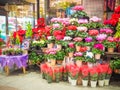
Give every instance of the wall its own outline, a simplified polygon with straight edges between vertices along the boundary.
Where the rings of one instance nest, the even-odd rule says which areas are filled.
[[[99,18],[103,18],[103,12],[104,0],[83,0],[83,5],[85,9],[86,13],[87,11],[88,16],[92,17],[93,16],[98,16]]]

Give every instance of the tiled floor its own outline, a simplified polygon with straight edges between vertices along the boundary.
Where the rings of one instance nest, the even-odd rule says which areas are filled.
[[[54,83],[48,84],[47,81],[41,78],[41,74],[38,72],[29,72],[25,74],[22,74],[22,72],[18,72],[17,74],[15,73],[16,74],[10,73],[10,75],[8,76],[6,76],[5,73],[0,74],[0,86],[8,86],[16,88],[20,90],[83,90],[81,89],[88,90],[120,90],[120,85],[115,85],[115,84],[108,86],[100,87],[92,88],[89,86],[90,87],[76,86],[72,86],[68,83],[66,82]],[[0,90],[2,90],[1,87]]]

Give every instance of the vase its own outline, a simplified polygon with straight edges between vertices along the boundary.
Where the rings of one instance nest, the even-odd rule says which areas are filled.
[[[90,81],[91,87],[95,88],[97,84],[97,81]]]
[[[98,59],[96,60],[100,59],[101,55],[102,54],[95,54],[95,59]]]
[[[82,80],[82,86],[86,86],[84,87],[88,86],[88,80]]]
[[[68,55],[69,57],[73,57],[73,52],[69,52]]]
[[[57,60],[57,64],[60,65],[62,64],[63,60]]]
[[[104,85],[107,86],[109,85],[109,81],[111,81],[109,79],[105,79],[104,81]]]
[[[76,44],[76,52],[79,52],[80,50],[80,46],[77,46]]]
[[[82,61],[80,60],[76,60],[76,64],[79,68],[80,67],[82,66]]]
[[[48,45],[47,43],[47,48],[51,49],[52,47],[53,49],[54,44],[53,43],[49,43]]]
[[[62,45],[61,44],[57,44],[57,49],[60,50],[62,49]]]
[[[52,63],[49,63],[53,66],[57,65],[56,64],[56,60],[55,59],[51,59],[50,62]]]
[[[89,62],[87,64],[89,68],[92,68],[93,67],[93,63]]]
[[[104,86],[104,80],[98,80],[98,85],[102,87]]]
[[[114,51],[114,48],[108,48],[108,52],[111,53],[115,52]]]
[[[72,86],[76,86],[76,84],[77,80],[71,79],[71,84]]]

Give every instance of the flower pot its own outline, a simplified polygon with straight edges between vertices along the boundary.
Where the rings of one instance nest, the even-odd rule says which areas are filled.
[[[104,86],[104,80],[98,80],[98,85],[102,87]]]
[[[89,62],[87,64],[89,68],[92,68],[93,67],[93,63]]]
[[[73,52],[71,52],[69,53],[68,54],[69,57],[73,57]]]
[[[62,49],[62,45],[58,44],[57,45],[57,49],[60,50]]]
[[[91,49],[91,47],[89,46],[87,46],[87,51],[90,51]]]
[[[108,48],[108,52],[110,53],[114,52],[114,48]]]
[[[97,81],[90,81],[91,87],[95,88],[97,84]]]
[[[76,51],[79,52],[80,50],[80,46],[77,46],[76,44]]]
[[[104,85],[107,86],[109,85],[109,81],[111,81],[109,79],[105,79],[104,81]]]
[[[88,86],[88,80],[82,80],[82,86],[86,86],[84,87]]]
[[[61,60],[57,60],[57,64],[60,65],[61,65],[63,61]]]
[[[71,84],[72,86],[76,86],[76,84],[77,80],[71,79]]]
[[[76,64],[79,68],[80,67],[82,66],[82,61],[80,60],[76,60]]]
[[[56,64],[56,60],[54,59],[49,60],[52,62],[50,64],[53,66],[57,65]]]
[[[49,43],[48,45],[47,43],[47,48],[50,48],[48,49],[53,48],[54,44],[53,43]]]
[[[95,54],[95,59],[100,59],[101,55],[102,54]]]
[[[71,83],[71,78],[72,77],[68,76],[68,82]]]

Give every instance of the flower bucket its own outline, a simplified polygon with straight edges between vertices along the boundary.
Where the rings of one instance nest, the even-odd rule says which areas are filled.
[[[102,87],[104,86],[104,80],[98,80],[98,85]]]
[[[76,64],[79,68],[80,67],[82,66],[82,61],[80,60],[76,60]]]
[[[97,81],[90,81],[91,85],[91,87],[95,88],[97,84]]]
[[[69,57],[73,57],[73,52],[71,52],[69,53],[68,54]]]
[[[71,84],[72,86],[76,86],[77,80],[71,79]]]
[[[79,52],[80,50],[80,46],[77,46],[76,44],[76,52]]]
[[[92,68],[93,67],[93,63],[89,62],[87,64],[89,68]]]
[[[107,86],[109,85],[109,81],[111,81],[109,79],[105,79],[104,81],[104,85]]]
[[[95,54],[95,59],[100,59],[101,55],[102,54]]]
[[[82,86],[86,86],[84,87],[88,86],[88,80],[82,80]]]
[[[47,43],[47,48],[50,48],[48,49],[53,48],[54,44],[53,43],[49,43],[48,45]]]
[[[56,64],[56,60],[54,59],[49,60],[52,62],[50,64],[53,66],[57,65]]]
[[[69,75],[68,80],[68,82],[71,83],[71,77]]]
[[[115,52],[114,51],[114,48],[108,48],[108,52],[111,53]]]
[[[58,44],[57,45],[57,49],[60,50],[62,49],[62,45]]]

